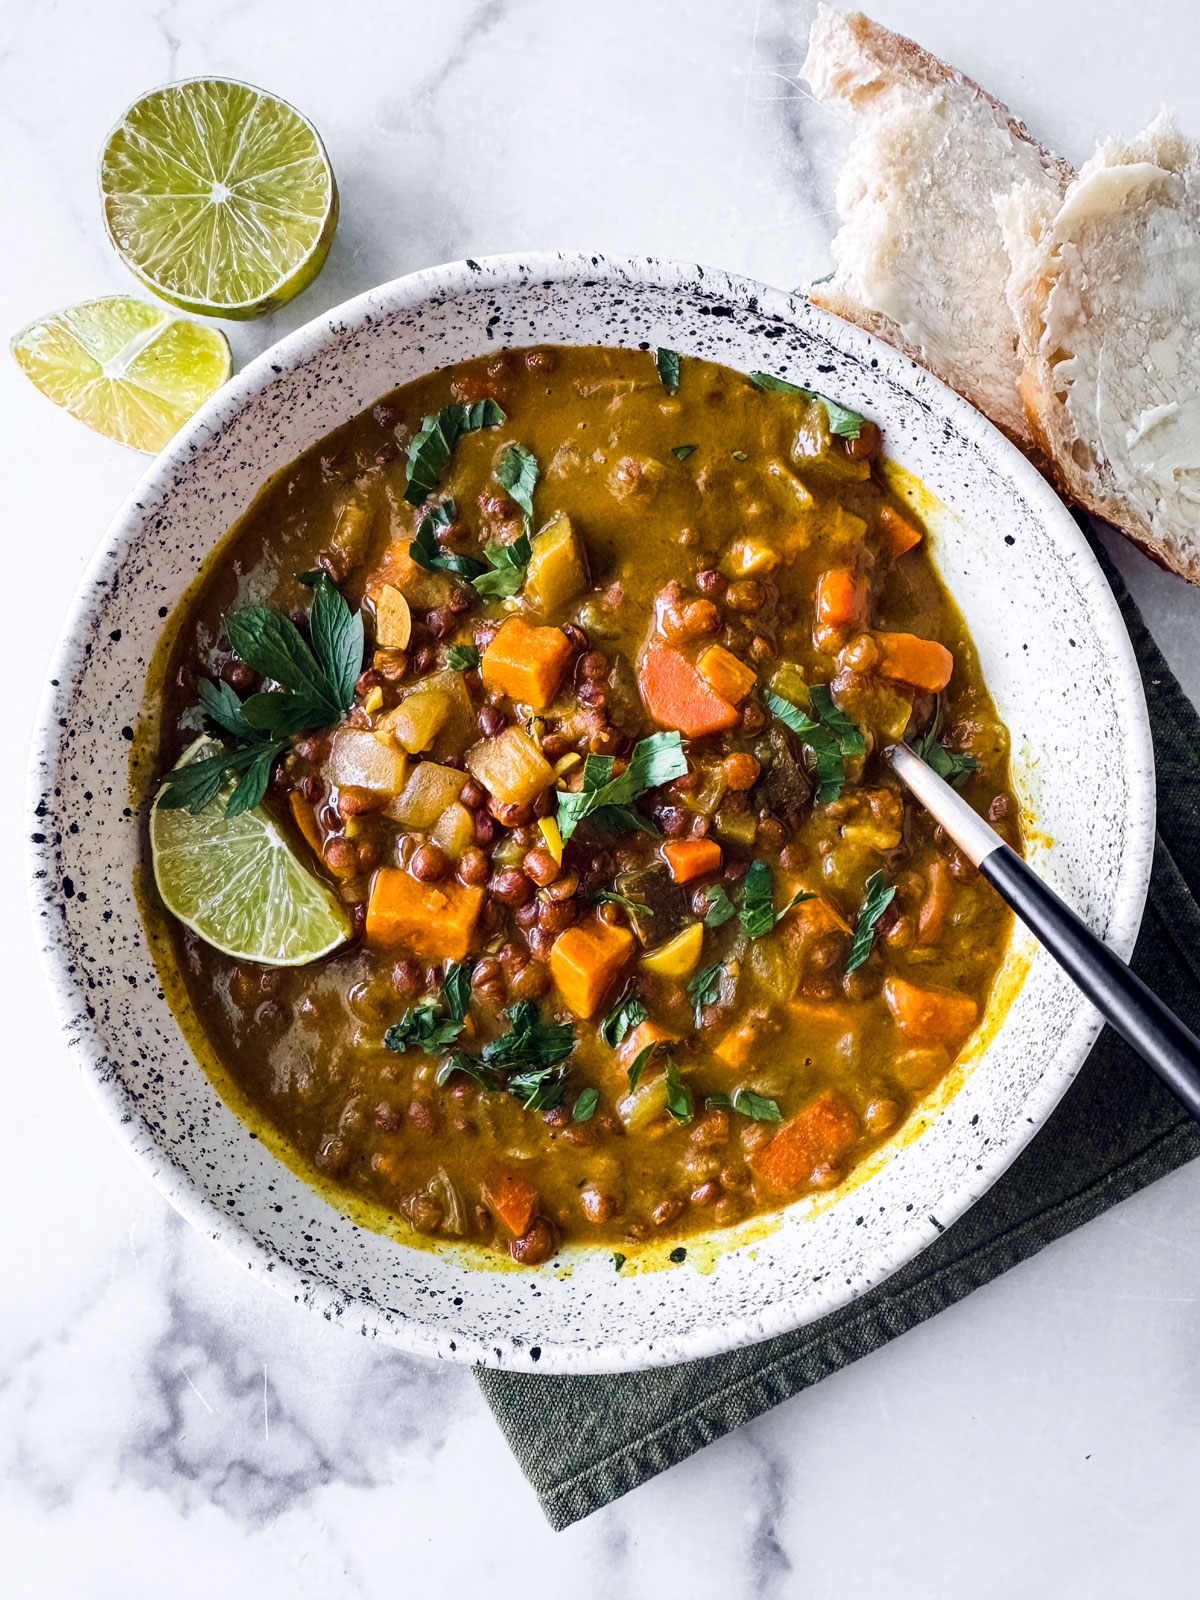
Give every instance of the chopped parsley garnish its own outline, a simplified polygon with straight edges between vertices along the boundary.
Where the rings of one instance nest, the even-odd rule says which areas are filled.
[[[861,729],[835,705],[826,685],[814,685],[810,690],[810,704],[817,715],[816,719],[808,716],[796,705],[776,694],[769,692],[764,695],[764,704],[771,713],[793,731],[812,752],[815,760],[818,783],[817,800],[823,805],[837,799],[845,782],[843,756],[864,753],[865,741]]]
[[[186,808],[197,814],[215,799],[231,774],[241,775],[226,804],[226,816],[236,816],[258,805],[266,792],[274,762],[298,733],[336,724],[351,705],[363,660],[364,634],[361,614],[352,612],[340,592],[324,572],[304,574],[315,591],[309,614],[310,644],[288,616],[265,607],[251,607],[225,614],[223,628],[237,657],[280,688],[256,693],[241,702],[227,684],[202,681],[198,689],[206,731],[217,737],[233,737],[234,746],[167,773],[159,804],[167,808]]]
[[[576,1042],[572,1023],[540,1023],[538,1006],[530,1001],[520,1001],[505,1013],[511,1024],[510,1030],[483,1047],[481,1057],[486,1065],[502,1071],[537,1070],[555,1066],[571,1053]]]
[[[677,1123],[686,1124],[691,1122],[694,1112],[694,1101],[691,1088],[682,1078],[672,1057],[668,1055],[665,1062],[664,1075],[668,1112]]]
[[[797,892],[787,904],[778,911],[773,908],[773,890],[770,870],[763,861],[756,859],[751,863],[744,881],[742,904],[738,915],[749,938],[758,938],[770,932],[787,912],[797,904],[814,897],[812,893],[802,890]]]
[[[732,1097],[724,1093],[714,1093],[706,1096],[705,1104],[707,1108],[733,1109],[753,1120],[778,1122],[783,1119],[777,1102],[747,1089],[739,1088]]]
[[[444,548],[438,543],[434,530],[436,526],[449,526],[456,513],[455,503],[448,501],[424,514],[409,548],[410,557],[425,570],[450,572],[466,580],[483,598],[506,598],[516,593],[523,583],[532,552],[529,536],[525,532],[507,546],[496,541],[485,549],[486,561],[473,556],[459,554]]]
[[[760,389],[792,395],[799,396],[810,402],[820,402],[826,409],[831,433],[837,436],[852,439],[858,439],[865,418],[824,395],[791,383],[766,372],[752,372],[749,379]]]
[[[533,517],[532,495],[540,474],[537,461],[533,454],[519,443],[512,443],[506,449],[495,470],[494,476],[500,485],[521,508],[527,520]]]
[[[704,918],[705,926],[711,929],[719,928],[737,915],[737,908],[731,900],[723,886],[719,884],[708,886],[706,891],[707,907]]]
[[[686,460],[698,447],[696,444],[683,444],[671,448],[671,453],[680,461]]]
[[[858,916],[845,971],[849,974],[865,963],[870,954],[878,922],[884,911],[891,903],[896,893],[895,887],[887,885],[883,872],[877,871],[868,878],[864,887],[864,900]]]
[[[912,740],[911,747],[916,754],[931,767],[933,771],[956,788],[961,788],[980,767],[980,760],[968,752],[948,749],[938,738],[934,730],[930,729]]]
[[[622,1252],[613,1252],[613,1260],[615,1271],[619,1273],[626,1262],[627,1258]]]
[[[599,1093],[593,1086],[584,1089],[576,1099],[572,1112],[572,1120],[577,1123],[589,1121],[596,1109],[599,1099]]]
[[[626,990],[607,1014],[600,1027],[601,1038],[612,1048],[618,1048],[630,1032],[648,1017],[648,1010],[640,999],[630,990]]]
[[[655,363],[660,379],[668,394],[673,395],[678,391],[680,383],[680,370],[681,358],[677,352],[662,347],[656,350]]]
[[[487,427],[497,426],[506,420],[504,410],[489,397],[473,404],[454,402],[438,412],[425,416],[408,449],[406,500],[413,505],[421,505],[437,485],[441,473],[450,459],[454,446],[463,435]]]
[[[615,779],[612,775],[614,757],[590,755],[585,758],[582,787],[575,793],[559,792],[557,822],[564,843],[572,836],[579,823],[585,819],[599,832],[617,832],[633,829],[652,834],[659,832],[653,823],[631,808],[631,802],[650,790],[685,774],[688,769],[678,732],[670,731],[651,735],[638,741],[631,753],[627,768]]]
[[[458,672],[465,672],[476,669],[480,666],[482,657],[479,649],[474,644],[450,646],[447,652],[447,662],[449,667]]]
[[[460,1039],[470,1002],[473,962],[454,962],[447,969],[438,995],[408,1009],[384,1034],[384,1046],[400,1054],[411,1048],[434,1054]],[[437,1080],[443,1082],[446,1071],[444,1066]]]
[[[717,1003],[719,998],[721,979],[725,963],[720,961],[701,969],[687,984],[686,991],[693,1004],[697,1026],[699,1026],[702,1010]]]
[[[663,1050],[665,1046],[662,1041],[654,1041],[640,1049],[627,1071],[628,1088],[631,1093],[636,1088],[645,1067],[652,1057]]]

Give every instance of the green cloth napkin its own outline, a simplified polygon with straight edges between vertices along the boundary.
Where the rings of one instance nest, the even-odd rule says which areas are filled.
[[[1005,1176],[955,1226],[878,1288],[821,1321],[749,1348],[675,1367],[630,1374],[560,1377],[479,1371],[477,1379],[553,1528],[564,1529],[730,1431],[887,1342],[1200,1153],[1200,1132],[1151,1072],[1107,1029],[1059,1107]],[[1097,549],[1132,637],[1144,681],[1154,738],[1159,798],[1158,835],[1149,899],[1132,964],[1164,1000],[1200,1032],[1200,809],[1196,779],[1200,719],[1177,683],[1113,567]]]

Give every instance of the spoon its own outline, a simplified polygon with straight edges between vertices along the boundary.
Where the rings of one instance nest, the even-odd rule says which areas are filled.
[[[1118,958],[957,792],[906,745],[891,745],[884,750],[884,759],[1062,967],[1119,1036],[1137,1052],[1195,1118],[1200,1121],[1200,1039]]]

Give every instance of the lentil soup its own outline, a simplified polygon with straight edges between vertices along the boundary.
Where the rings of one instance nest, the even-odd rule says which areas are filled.
[[[255,804],[340,908],[349,935],[334,953],[300,966],[236,959],[181,924],[174,928],[179,970],[212,1050],[240,1091],[309,1172],[421,1234],[493,1248],[536,1266],[566,1242],[604,1244],[620,1252],[741,1221],[844,1180],[944,1077],[984,1010],[1010,935],[1007,909],[881,762],[884,745],[907,737],[1019,849],[1007,743],[962,619],[931,564],[917,513],[887,487],[876,425],[795,387],[664,352],[552,347],[503,351],[422,377],[331,434],[265,487],[186,602],[175,637],[164,706],[162,768],[171,769],[207,726],[218,797],[171,772],[157,804],[199,810]],[[264,634],[318,659],[341,647],[345,694],[334,704],[261,655]]]

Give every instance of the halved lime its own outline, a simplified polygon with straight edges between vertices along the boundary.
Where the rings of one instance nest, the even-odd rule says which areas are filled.
[[[209,944],[235,958],[271,965],[292,966],[310,963],[344,943],[352,931],[348,916],[330,889],[302,865],[274,818],[261,806],[229,819],[223,812],[234,783],[232,778],[224,791],[199,814],[154,805],[150,820],[150,841],[155,882],[168,910]],[[201,737],[181,756],[180,766],[218,750],[215,741]]]
[[[10,341],[11,352],[26,374],[52,401],[99,432],[140,450],[156,453],[231,374],[229,343],[221,332],[174,316],[165,310],[128,297],[113,296],[82,303],[32,323]]]
[[[176,306],[197,313],[244,319],[268,314],[310,285],[325,260],[337,224],[338,189],[322,142],[313,125],[285,102],[254,87],[227,78],[195,78],[157,88],[133,103],[109,135],[101,157],[99,179],[108,234],[128,266],[149,288]]]

